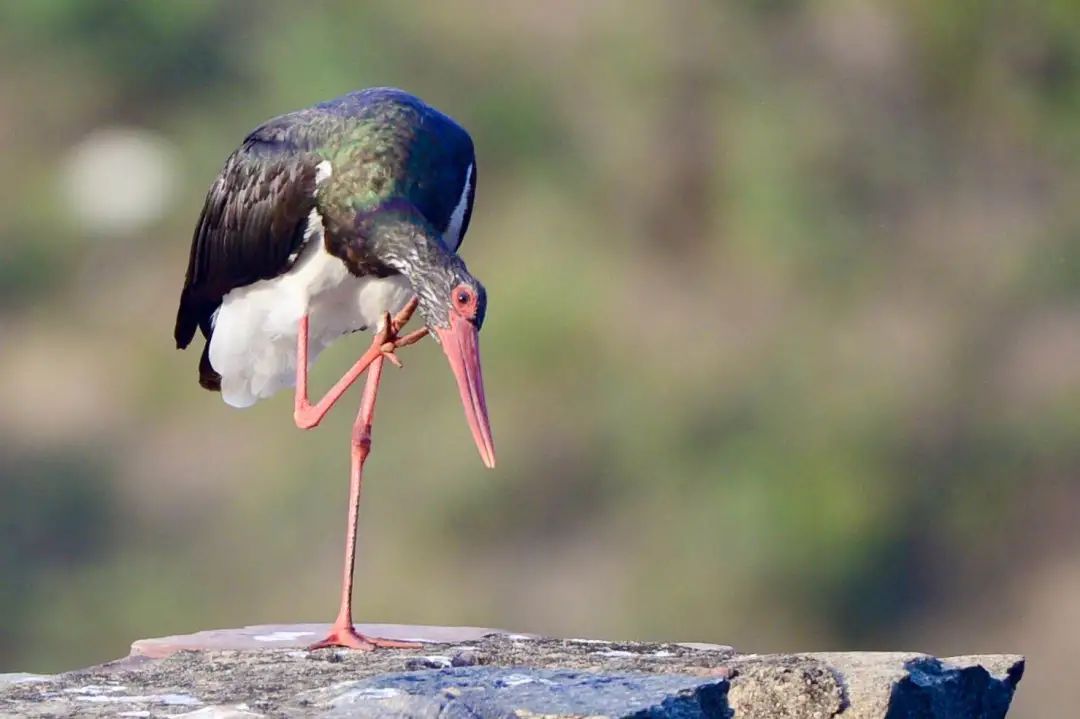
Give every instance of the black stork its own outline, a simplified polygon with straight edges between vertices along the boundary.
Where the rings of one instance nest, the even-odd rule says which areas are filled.
[[[186,348],[199,329],[207,340],[199,364],[199,383],[235,407],[246,407],[295,383],[294,421],[302,429],[314,428],[342,395],[366,370],[367,378],[351,439],[350,497],[340,611],[328,636],[311,647],[339,646],[366,649],[415,645],[360,635],[353,626],[351,604],[356,532],[363,467],[370,448],[373,413],[384,360],[400,364],[394,351],[430,334],[443,348],[456,379],[468,423],[485,466],[494,468],[495,456],[482,379],[478,340],[486,309],[486,291],[456,253],[469,224],[477,178],[473,141],[458,123],[407,92],[374,87],[274,118],[252,131],[227,161],[208,193],[194,235],[175,327],[177,347]],[[344,334],[369,329],[376,333],[372,345],[318,403],[308,399],[308,367],[322,349]],[[416,309],[426,326],[407,335],[400,332]]]

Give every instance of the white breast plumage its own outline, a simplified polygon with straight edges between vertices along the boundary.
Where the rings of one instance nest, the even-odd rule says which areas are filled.
[[[221,390],[224,401],[235,407],[246,407],[283,389],[294,385],[298,325],[305,312],[309,315],[309,355],[312,362],[325,347],[344,334],[364,329],[377,329],[386,313],[397,313],[414,293],[405,277],[357,277],[349,273],[343,262],[326,251],[321,216],[313,208],[305,233],[305,241],[294,265],[283,275],[232,290],[224,298],[215,316],[209,351],[210,363],[221,376]],[[330,176],[329,162],[319,165],[319,182]]]

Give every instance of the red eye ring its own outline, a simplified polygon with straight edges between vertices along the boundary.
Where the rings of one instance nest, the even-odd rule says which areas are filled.
[[[453,301],[458,312],[463,315],[470,318],[475,314],[477,298],[475,292],[464,283],[455,287],[452,293]]]

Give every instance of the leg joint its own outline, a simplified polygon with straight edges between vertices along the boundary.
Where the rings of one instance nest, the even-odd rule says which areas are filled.
[[[351,437],[351,440],[354,447],[362,450],[365,454],[370,450],[371,444],[371,440],[370,425],[364,425],[360,425],[354,426]]]
[[[320,423],[321,419],[316,408],[312,407],[296,408],[294,411],[294,421],[297,427],[305,430],[314,428]]]

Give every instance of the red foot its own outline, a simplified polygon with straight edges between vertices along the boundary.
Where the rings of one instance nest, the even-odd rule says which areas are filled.
[[[351,626],[335,625],[327,637],[307,647],[308,651],[332,647],[342,647],[365,651],[372,651],[378,648],[393,648],[412,649],[421,648],[421,644],[417,643],[369,637],[358,632]]]

